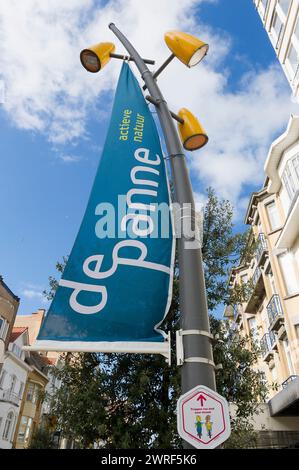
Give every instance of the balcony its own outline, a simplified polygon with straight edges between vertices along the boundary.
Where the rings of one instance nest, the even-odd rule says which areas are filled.
[[[255,254],[256,262],[257,262],[257,266],[259,266],[263,265],[267,256],[268,252],[268,248],[266,238],[264,234],[262,233],[261,232],[258,236],[257,242],[257,246]]]
[[[9,390],[0,390],[0,402],[5,402],[10,403],[14,405],[18,406],[19,404],[20,399],[18,395],[14,393]]]
[[[277,349],[276,339],[274,334],[273,331],[269,331],[268,333],[264,334],[264,335],[261,340],[260,344],[262,352],[262,356],[264,361],[268,362],[272,359],[274,352],[273,354],[274,349]]]
[[[269,320],[270,330],[275,331],[279,331],[280,327],[284,320],[283,313],[280,301],[279,295],[275,294],[271,297],[271,298],[266,308]]]
[[[288,387],[289,384],[295,380],[299,378],[299,376],[295,375],[292,375],[288,377],[289,378],[285,380],[281,385],[283,389],[287,387]]]
[[[286,380],[282,383],[282,390],[273,397],[269,402],[270,416],[299,416],[299,376],[293,375]]]
[[[261,270],[259,266],[257,266],[250,281],[252,287],[248,296],[247,303],[245,307],[245,313],[256,313],[256,310],[260,304],[264,296],[265,290],[263,278]]]

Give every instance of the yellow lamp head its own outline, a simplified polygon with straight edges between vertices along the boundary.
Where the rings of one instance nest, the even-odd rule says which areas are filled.
[[[185,122],[183,124],[178,122],[178,128],[182,143],[185,149],[189,151],[193,151],[198,149],[204,146],[208,141],[208,136],[196,117],[186,108],[182,108],[178,114],[180,118]]]
[[[90,72],[94,73],[98,72],[109,62],[110,58],[110,54],[115,51],[115,44],[108,42],[100,43],[90,47],[81,51],[80,55],[80,59],[82,64],[84,68]]]
[[[170,31],[165,34],[164,38],[167,45],[174,55],[186,65],[190,67],[197,65],[205,56],[209,48],[208,44],[203,42],[197,38],[187,33],[175,31]]]

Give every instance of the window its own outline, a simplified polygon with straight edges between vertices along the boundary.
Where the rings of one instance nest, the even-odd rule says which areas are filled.
[[[290,200],[291,202],[299,187],[299,158],[298,154],[297,156],[287,162],[286,166],[282,175],[282,181],[287,192]]]
[[[298,19],[296,26],[294,30],[294,35],[297,41],[299,42],[299,21]]]
[[[2,317],[0,315],[0,339],[3,339],[5,341],[8,329],[9,326],[7,321]]]
[[[288,339],[287,341],[286,339],[285,341],[283,341],[284,348],[287,361],[289,372],[290,375],[295,375],[295,372],[292,360],[290,348]]]
[[[242,275],[241,278],[241,282],[242,284],[246,284],[248,281],[248,274],[244,274],[246,275]]]
[[[280,7],[285,16],[287,15],[290,3],[290,0],[278,0],[278,4]]]
[[[292,159],[292,164],[294,171],[295,177],[297,181],[298,183],[299,181],[299,155],[297,155],[293,158]]]
[[[277,207],[274,201],[266,205],[267,212],[271,230],[275,230],[281,226],[280,220],[278,212]]]
[[[6,370],[2,369],[2,372],[0,378],[0,387],[2,390],[4,383],[5,377],[7,373]]]
[[[12,375],[11,377],[10,390],[9,388],[11,394],[12,393],[13,393],[15,388],[16,382],[17,379],[15,375]]]
[[[273,275],[271,275],[270,278],[270,282],[271,290],[273,295],[277,293],[277,291]]]
[[[258,7],[262,15],[264,15],[264,12],[265,14],[267,8],[268,0],[260,0]]]
[[[26,400],[32,402],[34,405],[37,401],[40,388],[40,387],[38,384],[31,382],[30,381],[27,391],[27,395]]]
[[[27,416],[22,416],[19,428],[18,436],[17,438],[18,442],[28,442],[32,425],[32,418],[26,417]]]
[[[296,78],[297,71],[299,63],[299,58],[298,53],[296,49],[292,43],[288,52],[287,59],[289,65],[294,75],[295,76],[291,77],[292,80]]]
[[[18,357],[21,358],[22,354],[22,349],[18,346],[19,345],[13,344],[12,348],[12,352]]]
[[[18,395],[21,400],[23,394],[24,388],[24,383],[22,382],[20,382],[20,385]]]
[[[286,252],[278,257],[282,272],[283,273],[284,281],[286,289],[288,295],[291,295],[297,292],[298,292],[298,286],[297,277],[295,272],[294,261],[292,253],[288,252]]]
[[[272,33],[274,30],[274,32],[278,39],[279,39],[280,36],[283,28],[283,23],[278,14],[276,12],[273,17],[273,20],[271,29]]]
[[[12,433],[13,424],[14,420],[14,414],[12,411],[8,413],[4,427],[3,435],[2,436],[3,440],[9,440],[10,437]]]

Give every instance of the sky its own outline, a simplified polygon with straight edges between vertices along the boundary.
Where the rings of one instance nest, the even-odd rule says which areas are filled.
[[[48,287],[48,277],[55,274],[55,262],[70,253],[84,213],[105,138],[121,61],[113,60],[98,74],[88,74],[79,62],[79,51],[92,44],[102,41],[115,41],[117,53],[125,52],[107,26],[112,21],[124,32],[144,57],[156,60],[156,68],[170,54],[163,39],[164,32],[177,29],[191,33],[209,43],[209,54],[199,66],[189,69],[177,60],[171,62],[158,81],[172,111],[186,106],[199,118],[209,135],[209,144],[203,149],[187,155],[196,201],[204,202],[206,188],[211,185],[220,197],[229,198],[235,208],[236,229],[245,229],[242,224],[250,193],[260,188],[264,179],[263,167],[271,142],[285,130],[291,112],[296,113],[298,106],[292,98],[290,89],[252,0],[87,0],[46,0],[0,0],[0,92],[0,137],[0,273],[9,287],[21,298],[19,314],[27,314],[49,306],[41,292]]]

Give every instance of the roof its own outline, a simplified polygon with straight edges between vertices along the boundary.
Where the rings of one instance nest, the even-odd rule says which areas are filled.
[[[29,328],[25,327],[13,327],[10,338],[9,342],[13,342]]]
[[[30,351],[30,354],[28,358],[26,358],[26,362],[31,366],[36,368],[38,370],[44,374],[46,374],[47,370],[47,368],[49,365],[48,358],[42,355],[35,351]]]
[[[3,278],[0,274],[0,283],[5,289],[14,299],[15,300],[18,302],[20,301],[20,298],[14,294],[11,290],[6,284],[3,280]]]
[[[49,358],[45,356],[42,356],[43,359],[46,364],[51,365],[55,365],[56,361],[54,358]]]
[[[253,192],[251,195],[250,199],[246,213],[244,221],[245,224],[250,225],[250,223],[249,219],[252,209],[253,205],[258,203],[259,201],[260,200],[266,196],[268,196],[267,188],[263,187],[263,188],[256,192]]]

